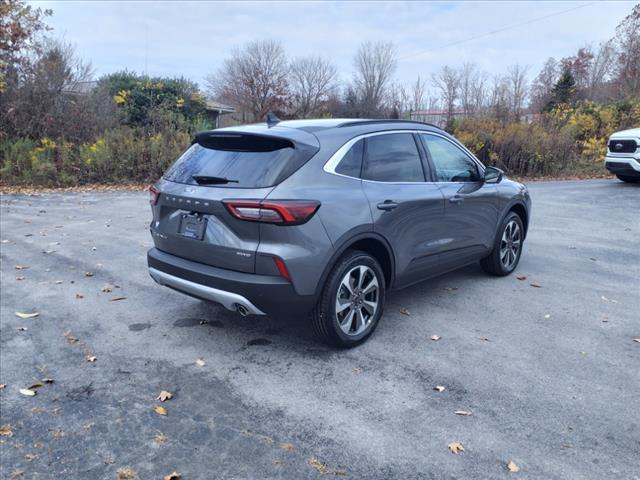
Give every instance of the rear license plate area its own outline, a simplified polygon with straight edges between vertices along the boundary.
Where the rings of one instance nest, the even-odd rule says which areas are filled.
[[[201,240],[204,238],[204,234],[206,230],[207,218],[200,215],[186,214],[181,214],[180,223],[178,231],[178,234],[184,237],[197,240]]]

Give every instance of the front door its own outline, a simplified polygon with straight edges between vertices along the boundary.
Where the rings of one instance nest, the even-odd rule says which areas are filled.
[[[441,265],[443,269],[450,269],[479,259],[486,255],[491,248],[494,239],[498,218],[497,189],[494,184],[485,184],[482,178],[483,174],[478,163],[456,144],[443,136],[424,132],[420,136],[427,151],[435,176],[436,183],[444,196],[445,211],[443,224],[449,233],[447,242],[443,243],[441,253]]]

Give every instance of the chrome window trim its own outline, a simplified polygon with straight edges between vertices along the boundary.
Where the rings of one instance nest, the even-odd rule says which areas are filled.
[[[419,134],[427,134],[437,136],[443,138],[453,145],[457,147],[475,163],[480,169],[480,173],[484,172],[485,167],[465,146],[458,145],[445,136],[435,132],[420,130],[413,130],[404,129],[400,130],[389,130],[362,134],[351,139],[341,146],[324,164],[323,169],[327,173],[342,177],[361,181],[371,183],[394,184],[398,185],[405,184],[426,184],[449,183],[471,183],[469,182],[441,182],[437,181],[403,182],[390,182],[370,180],[337,173],[335,170],[343,158],[353,145],[359,141],[365,138],[382,135],[402,133]]]
[[[453,142],[453,141],[445,136],[434,132],[423,131],[419,134],[424,134],[437,136],[442,138],[448,142],[452,145],[460,150],[479,168],[479,174],[482,176],[486,167],[476,158],[474,154],[467,149],[464,145]],[[475,182],[451,182],[437,181],[436,179],[436,183],[477,183]]]

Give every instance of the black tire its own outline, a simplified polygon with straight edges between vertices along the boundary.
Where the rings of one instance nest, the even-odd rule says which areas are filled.
[[[615,175],[622,181],[628,183],[640,183],[640,176],[635,176],[619,175]]]
[[[333,267],[327,278],[320,297],[312,313],[312,323],[315,331],[322,341],[336,347],[348,348],[354,347],[364,342],[374,332],[383,313],[386,293],[384,273],[377,260],[366,252],[355,250],[347,250]],[[358,334],[346,334],[340,326],[336,312],[338,289],[342,288],[341,283],[345,276],[355,268],[361,266],[367,267],[375,275],[377,282],[377,307],[374,312],[369,318],[366,328]],[[371,274],[368,274],[367,279],[372,282]]]
[[[524,237],[524,228],[522,220],[519,215],[514,212],[509,212],[503,220],[497,233],[493,249],[490,255],[480,261],[481,265],[484,271],[495,276],[506,276],[513,272],[517,266],[522,252]],[[503,261],[501,253],[503,247],[505,248],[509,247],[503,241],[503,235],[507,235],[506,229],[512,222],[516,223],[519,229],[520,235],[520,240],[519,247],[516,254],[513,263],[508,262],[507,266]]]

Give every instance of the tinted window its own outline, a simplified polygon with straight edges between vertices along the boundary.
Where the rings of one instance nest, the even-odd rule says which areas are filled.
[[[201,176],[224,177],[230,180],[237,180],[238,183],[232,183],[221,185],[229,187],[242,187],[257,188],[275,185],[284,176],[291,173],[291,168],[294,163],[294,149],[290,147],[276,149],[271,151],[232,151],[207,148],[195,143],[171,166],[164,176],[166,180],[188,184],[198,184],[192,179],[194,175]]]
[[[353,177],[359,178],[361,173],[361,169],[364,146],[364,140],[360,140],[355,143],[343,157],[338,165],[335,169],[336,173]]]
[[[479,181],[478,169],[476,163],[472,160],[459,148],[444,138],[433,135],[423,135],[421,137],[429,152],[435,168],[437,181],[446,182],[464,182]]]
[[[366,155],[363,171],[363,178],[373,180],[387,182],[421,182],[425,180],[420,156],[412,134],[408,133],[375,135],[367,138]]]

